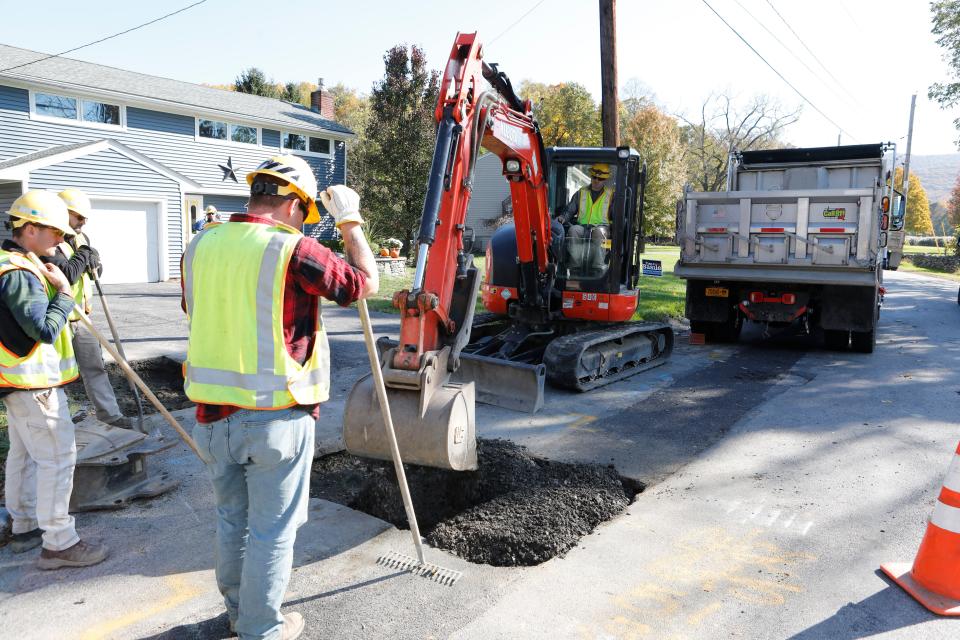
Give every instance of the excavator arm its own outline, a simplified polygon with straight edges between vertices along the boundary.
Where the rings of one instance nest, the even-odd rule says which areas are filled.
[[[548,255],[551,235],[543,145],[530,103],[517,97],[507,76],[482,60],[482,48],[476,34],[458,34],[446,66],[436,107],[437,137],[419,230],[416,268],[411,289],[397,292],[392,301],[401,314],[400,342],[386,350],[380,361],[400,450],[405,462],[458,470],[476,469],[475,411],[475,368],[456,376],[461,366],[461,349],[468,344],[481,277],[464,243],[466,215],[473,186],[473,176],[481,145],[502,159],[505,177],[510,181],[521,278],[520,302],[534,311],[543,308],[544,285],[550,286],[555,268]],[[357,455],[390,460],[390,448],[384,432],[372,379],[368,375],[355,385],[347,401],[343,430],[346,449]],[[542,402],[544,370],[525,367],[521,375],[537,388],[535,396]],[[499,361],[510,372],[512,363]]]

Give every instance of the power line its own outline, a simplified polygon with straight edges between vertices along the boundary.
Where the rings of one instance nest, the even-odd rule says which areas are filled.
[[[0,73],[2,73],[41,62],[86,48],[123,35],[158,22],[188,10],[199,5],[203,4],[208,0],[199,0],[199,1],[175,11],[117,33],[105,37],[70,49],[55,54],[51,54],[36,60],[5,68],[0,70]]]
[[[807,104],[808,104],[825,119],[836,127],[840,132],[845,134],[851,138],[857,140],[855,136],[846,131],[838,124],[828,116],[811,101],[792,84],[749,43],[736,29],[713,8],[707,0],[702,0],[705,5],[756,55]]]
[[[827,74],[833,79],[837,86],[855,100],[857,100],[836,77],[832,73],[816,55],[812,51],[784,17],[780,13],[772,3],[771,0],[766,0],[767,3],[784,24],[796,38],[804,48],[814,59]]]
[[[752,13],[738,0],[733,0],[737,5],[760,26],[779,44],[797,60],[808,72],[819,80],[825,88],[832,91],[833,89],[820,75],[820,74],[811,68],[793,49],[788,46],[759,19]]]
[[[541,0],[530,9],[522,15],[514,22],[505,29],[499,34],[485,44],[490,45],[504,35],[514,27],[546,1],[547,0]]]

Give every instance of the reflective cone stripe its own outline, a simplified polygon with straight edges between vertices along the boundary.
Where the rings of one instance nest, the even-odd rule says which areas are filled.
[[[959,445],[949,468],[923,540],[917,553],[912,572],[914,579],[929,590],[954,599],[960,599],[960,447]]]
[[[944,480],[943,485],[912,567],[903,563],[885,563],[880,567],[884,572],[928,609],[942,615],[960,616],[960,445],[958,445]]]

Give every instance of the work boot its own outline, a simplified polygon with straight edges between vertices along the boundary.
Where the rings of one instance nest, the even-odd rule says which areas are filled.
[[[108,556],[108,549],[104,544],[88,543],[81,540],[69,548],[59,551],[54,551],[43,548],[37,567],[44,570],[51,570],[66,567],[82,567],[94,565],[103,561]]]
[[[134,422],[131,418],[121,415],[116,417],[110,418],[104,421],[104,423],[112,427],[128,429],[134,429]]]
[[[294,640],[301,635],[305,628],[305,623],[301,614],[297,612],[292,612],[287,614],[281,614],[284,620],[280,636],[281,640]]]
[[[35,548],[42,543],[42,531],[39,527],[30,531],[18,534],[12,534],[11,541],[9,545],[13,553],[22,553]]]

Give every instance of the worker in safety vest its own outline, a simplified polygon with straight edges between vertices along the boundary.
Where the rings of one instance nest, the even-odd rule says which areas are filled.
[[[604,266],[604,241],[609,237],[609,211],[613,198],[613,189],[605,184],[611,177],[610,165],[606,163],[596,163],[591,166],[589,173],[591,180],[590,185],[582,188],[575,194],[567,205],[565,215],[558,216],[559,222],[569,222],[570,227],[566,230],[568,266],[571,272],[583,275],[584,270],[602,270]]]
[[[321,297],[344,306],[378,291],[377,265],[362,231],[358,194],[343,185],[332,186],[319,195],[343,237],[346,261],[300,231],[303,224],[319,223],[316,180],[310,166],[298,156],[282,155],[268,159],[247,176],[251,196],[245,213],[233,214],[227,222],[206,226],[189,245],[182,259],[183,304],[189,319],[189,340],[184,370],[186,395],[197,404],[197,424],[192,434],[208,467],[217,506],[216,575],[232,628],[243,638],[295,638],[305,629],[300,613],[279,613],[290,574],[296,529],[307,520],[310,472],[314,451],[314,433],[320,403],[328,399],[330,386],[328,345],[320,311]]]
[[[5,489],[6,507],[13,519],[11,548],[16,554],[43,545],[39,561],[40,569],[87,566],[103,561],[108,553],[105,546],[80,540],[68,511],[76,459],[75,434],[62,386],[78,376],[67,318],[74,305],[73,292],[64,274],[53,264],[36,265],[27,254],[50,257],[66,235],[73,235],[65,203],[54,193],[34,189],[16,199],[8,212],[13,238],[0,245],[0,391],[7,412],[9,445],[6,463]]]
[[[58,193],[67,205],[71,227],[76,234],[60,244],[49,261],[58,266],[71,284],[76,304],[88,315],[92,312],[93,284],[90,273],[96,270],[98,277],[102,271],[99,254],[90,244],[89,238],[82,231],[92,209],[89,197],[79,189],[67,189]],[[106,372],[100,343],[79,320],[79,314],[74,310],[69,317],[73,347],[87,398],[92,402],[98,420],[114,427],[132,428],[134,424],[131,418],[124,416],[119,408],[115,393]]]

